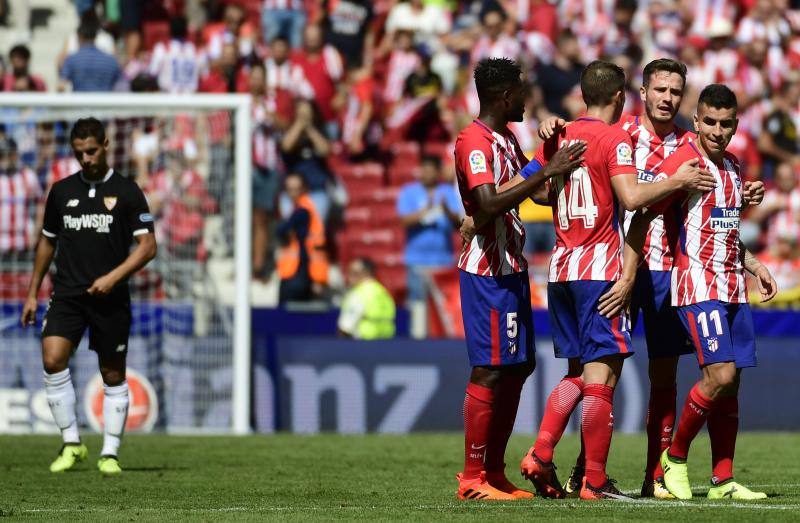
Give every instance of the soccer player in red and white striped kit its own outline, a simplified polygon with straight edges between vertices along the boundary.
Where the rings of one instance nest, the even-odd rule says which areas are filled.
[[[678,360],[681,355],[691,353],[692,349],[670,297],[670,274],[673,256],[666,236],[663,217],[657,216],[651,221],[646,235],[642,260],[638,269],[630,308],[632,329],[641,315],[644,326],[649,362],[650,391],[646,422],[648,440],[645,476],[642,487],[642,496],[646,497],[673,498],[664,485],[659,456],[670,444],[676,416],[676,383]],[[686,66],[672,59],[658,59],[646,64],[643,73],[643,83],[640,92],[646,111],[640,116],[623,115],[618,123],[632,138],[639,183],[652,183],[660,166],[679,147],[691,141],[695,135],[675,125],[674,120],[680,107],[685,86]],[[574,469],[564,486],[567,496],[577,495],[584,469],[584,453],[581,452]],[[763,182],[745,182],[743,196],[749,205],[757,205],[764,196]],[[566,123],[562,119],[552,118],[542,122],[539,135],[545,140]],[[563,382],[558,386],[559,398],[579,401],[582,396],[570,382]],[[626,212],[625,223],[627,229],[634,213]],[[688,159],[697,166],[699,159]]]
[[[705,194],[693,192],[677,193],[651,207],[646,214],[639,213],[632,219],[625,251],[625,280],[630,281],[641,251],[646,228],[653,216],[664,215],[667,234],[674,257],[672,272],[672,301],[695,349],[702,376],[688,394],[672,443],[661,455],[664,483],[671,494],[680,499],[690,499],[692,495],[686,464],[690,444],[707,421],[711,444],[713,472],[708,497],[714,499],[728,498],[745,500],[762,499],[766,494],[752,491],[733,480],[733,462],[738,426],[738,391],[742,369],[756,366],[755,338],[752,318],[747,299],[744,271],[750,272],[754,277],[764,302],[770,299],[777,293],[777,286],[769,270],[742,246],[739,237],[740,214],[744,206],[743,186],[738,159],[725,150],[737,129],[737,97],[727,86],[712,83],[700,93],[694,123],[698,139],[683,145],[661,165],[656,175],[656,181],[667,178],[687,159],[696,158],[716,179],[715,189]]]

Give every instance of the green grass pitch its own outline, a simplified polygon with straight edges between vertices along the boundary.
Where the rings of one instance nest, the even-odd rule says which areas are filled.
[[[98,435],[85,438],[91,453],[90,461],[63,475],[51,475],[46,468],[61,444],[55,436],[0,436],[0,516],[23,519],[119,521],[321,520],[479,520],[563,520],[582,521],[623,519],[634,521],[797,521],[800,517],[800,433],[746,433],[740,435],[736,463],[737,480],[771,494],[767,500],[756,502],[710,501],[704,498],[710,464],[708,441],[703,435],[694,443],[690,459],[690,472],[696,498],[689,502],[647,500],[594,502],[537,499],[510,503],[461,502],[455,498],[455,473],[460,470],[463,440],[460,434],[439,434],[343,436],[333,435],[305,436],[283,434],[272,436],[231,437],[127,436],[120,457],[125,472],[118,478],[102,478],[94,467],[101,444]],[[614,434],[609,471],[623,491],[637,494],[641,484],[645,436]],[[563,480],[568,474],[578,447],[576,435],[569,435],[561,443],[555,459]],[[522,486],[516,464],[530,444],[530,437],[514,436],[507,455],[509,477]]]

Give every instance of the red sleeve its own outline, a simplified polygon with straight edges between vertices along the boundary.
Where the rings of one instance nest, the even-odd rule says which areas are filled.
[[[462,137],[456,148],[456,165],[457,171],[464,174],[467,189],[471,191],[474,187],[485,184],[495,184],[493,169],[494,159],[491,144],[487,138],[480,135],[470,136]]]
[[[614,131],[607,141],[607,148],[606,155],[609,177],[612,177],[623,174],[636,174],[636,169],[634,165],[632,141],[629,134],[619,129],[614,129]]]
[[[683,155],[675,154],[663,162],[655,178],[653,183],[657,183],[675,174],[677,170],[686,159]],[[649,206],[648,210],[653,211],[661,215],[676,202],[683,200],[686,196],[686,191],[680,190],[672,193],[661,200]]]
[[[534,157],[534,158],[539,164],[543,166],[547,164],[549,160],[557,150],[557,139],[563,135],[559,134],[545,141],[541,144]]]

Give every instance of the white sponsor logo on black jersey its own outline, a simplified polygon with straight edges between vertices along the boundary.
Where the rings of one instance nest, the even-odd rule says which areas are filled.
[[[79,203],[79,200],[77,199],[72,199],[67,202],[66,207],[77,207]]]
[[[85,214],[78,216],[71,216],[67,215],[63,216],[64,226],[65,228],[79,231],[83,229],[94,229],[98,233],[106,233],[110,232],[109,226],[113,223],[113,215],[101,214]]]

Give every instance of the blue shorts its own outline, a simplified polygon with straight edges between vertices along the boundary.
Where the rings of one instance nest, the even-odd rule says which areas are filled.
[[[755,367],[757,363],[753,322],[749,304],[728,303],[715,300],[710,300],[678,308],[679,315],[693,343],[700,366],[724,362],[735,362],[737,368]]]
[[[631,331],[637,325],[640,312],[643,321],[648,354],[650,359],[678,356],[694,352],[676,308],[671,305],[671,271],[652,271],[646,268],[640,268],[637,273],[630,307],[631,321]]]
[[[626,313],[622,313],[610,319],[603,316],[597,310],[598,299],[615,283],[606,281],[571,281],[548,283],[548,308],[553,336],[555,356],[559,358],[579,358],[582,364],[594,361],[605,356],[620,354],[627,357],[633,354],[629,328],[629,320]]]
[[[521,364],[533,359],[535,353],[533,319],[532,314],[530,288],[527,272],[498,277],[479,276],[459,270],[462,313],[470,366],[497,366]]]

